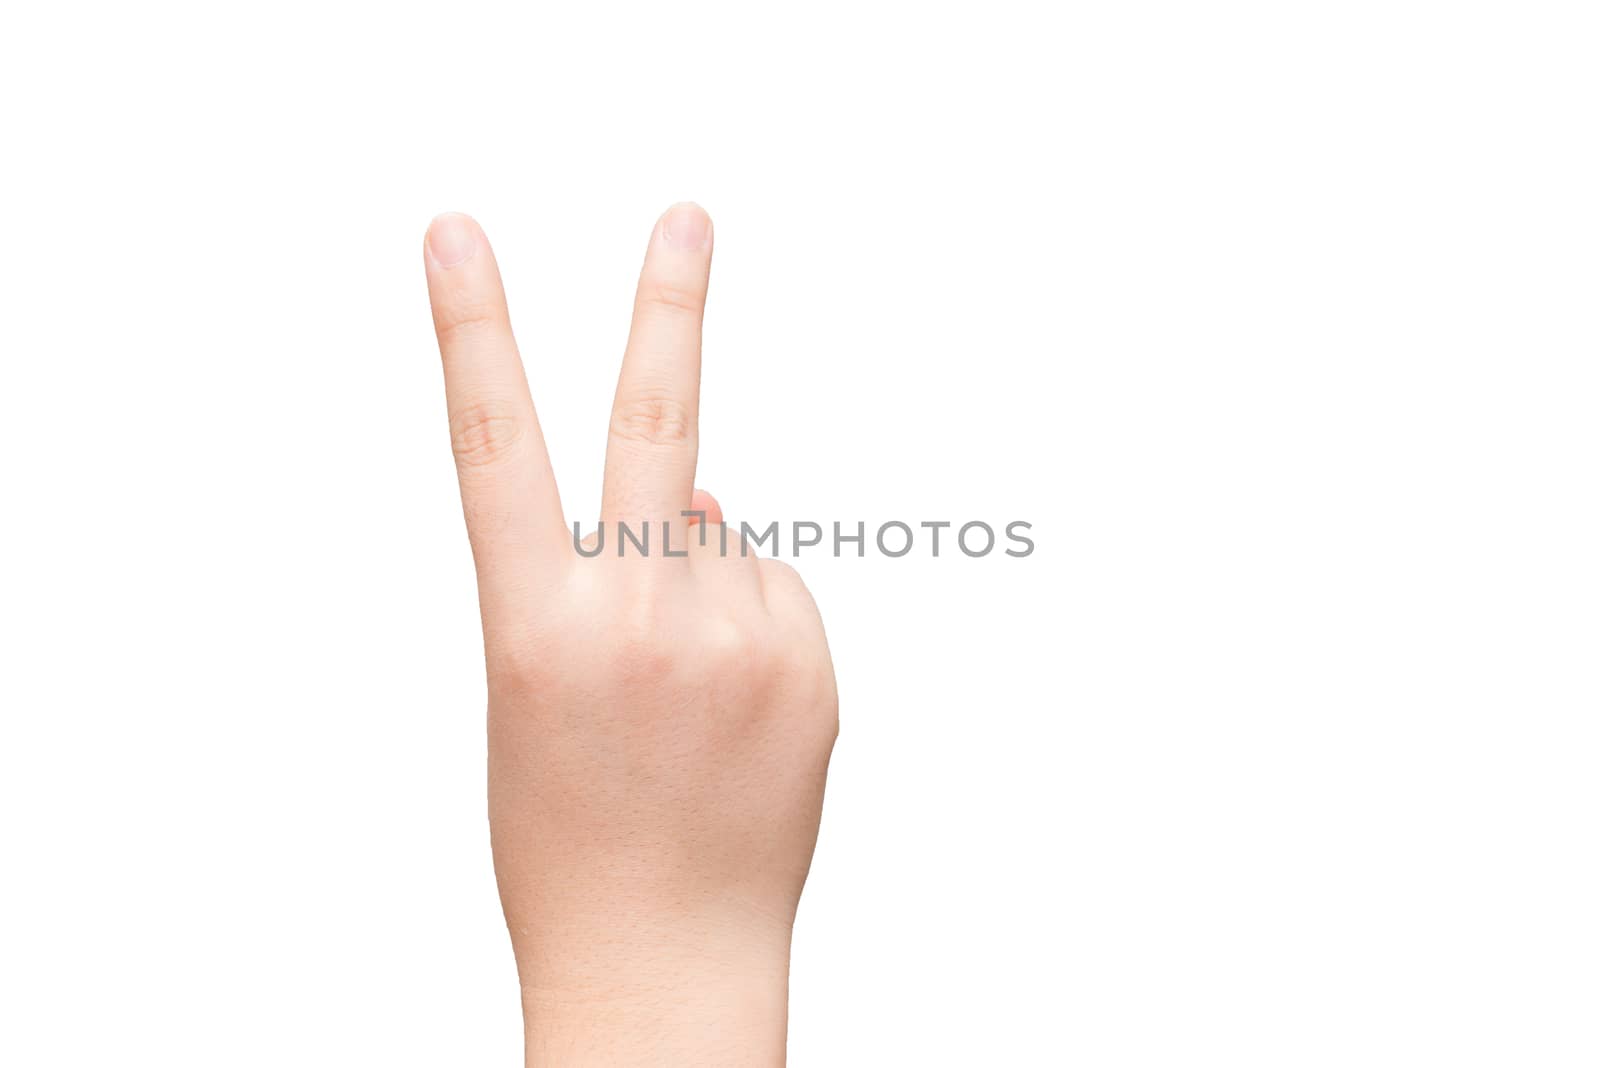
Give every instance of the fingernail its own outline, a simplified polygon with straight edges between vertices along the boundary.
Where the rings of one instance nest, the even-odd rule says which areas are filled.
[[[669,210],[662,222],[663,238],[669,246],[687,251],[702,251],[710,245],[711,225],[709,217],[698,205],[686,203],[676,205]]]
[[[426,240],[430,256],[440,268],[451,268],[471,258],[477,247],[475,228],[465,215],[454,213],[439,215],[430,225]]]

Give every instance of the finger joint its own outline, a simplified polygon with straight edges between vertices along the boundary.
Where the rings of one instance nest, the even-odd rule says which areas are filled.
[[[692,316],[697,318],[702,315],[705,301],[704,292],[697,287],[680,285],[672,282],[659,281],[640,286],[640,303],[672,317]]]
[[[687,406],[674,398],[661,395],[648,395],[625,400],[619,400],[613,412],[611,430],[613,436],[622,440],[652,445],[677,445],[686,442],[691,435],[692,419]]]
[[[501,405],[475,403],[464,406],[450,416],[450,429],[453,452],[458,464],[464,467],[483,467],[497,462],[513,450],[523,434],[522,421]]]

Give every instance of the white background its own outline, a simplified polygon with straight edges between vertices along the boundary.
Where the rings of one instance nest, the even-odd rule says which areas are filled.
[[[591,517],[633,280],[654,217],[674,199],[699,199],[718,223],[698,477],[736,518],[1031,520],[1039,550],[1030,558],[800,559],[830,627],[845,722],[795,946],[790,1059],[797,1065],[1592,1065],[1600,1061],[1600,578],[1596,28],[1578,3],[1131,4],[601,9],[577,5],[16,5],[0,25],[3,150],[0,609],[0,1061],[8,1065],[513,1065],[521,1053],[515,977],[493,886],[483,799],[483,695],[472,572],[456,497],[420,260],[422,229],[438,210],[473,212],[495,241],[569,515]]]

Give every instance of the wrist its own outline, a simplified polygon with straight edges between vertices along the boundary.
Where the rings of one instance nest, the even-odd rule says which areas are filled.
[[[514,939],[521,981],[527,1063],[530,1068],[586,1068],[605,1065],[670,1064],[765,1066],[783,1065],[786,1039],[789,948],[789,926],[627,916],[605,923],[579,921],[541,926],[541,930],[524,932]]]

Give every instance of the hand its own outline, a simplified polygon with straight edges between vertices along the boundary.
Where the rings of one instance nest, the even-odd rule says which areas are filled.
[[[694,488],[701,326],[712,248],[711,220],[695,205],[678,205],[659,220],[646,253],[610,425],[602,498],[603,550],[591,560],[575,552],[514,340],[496,264],[483,231],[465,215],[436,218],[424,242],[427,279],[445,374],[450,429],[478,583],[488,677],[489,809],[496,873],[521,979],[529,1064],[781,1064],[784,1058],[788,955],[792,923],[815,843],[828,761],[837,729],[837,694],[821,621],[801,580],[787,565],[743,553],[735,531],[721,552],[721,508]],[[651,552],[617,554],[619,520],[636,533],[648,523]],[[691,532],[683,512],[705,510],[707,523]],[[661,553],[664,529],[675,555]]]

